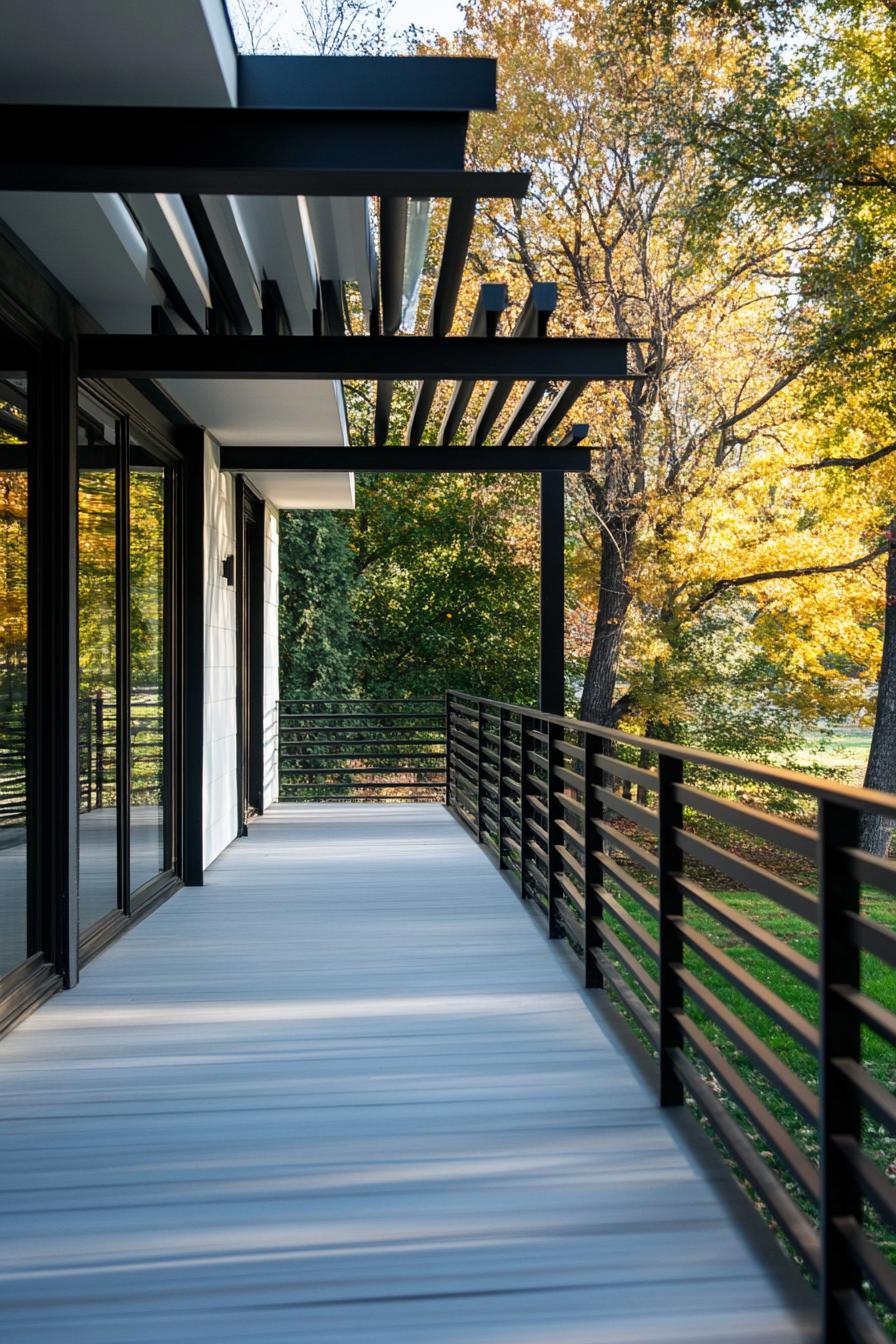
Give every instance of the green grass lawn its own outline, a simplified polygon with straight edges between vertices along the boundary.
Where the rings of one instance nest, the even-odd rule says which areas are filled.
[[[871,729],[842,728],[834,730],[832,734],[814,734],[807,736],[803,748],[789,757],[788,764],[797,769],[818,769],[829,770],[844,778],[845,782],[860,786],[864,777],[871,740]]]

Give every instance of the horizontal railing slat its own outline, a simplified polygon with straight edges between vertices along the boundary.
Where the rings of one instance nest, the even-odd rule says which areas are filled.
[[[413,800],[443,797],[448,786],[458,793],[458,744],[449,763],[445,731],[445,702],[434,697],[417,697],[413,699],[281,701],[278,710],[279,774],[282,798],[371,800],[376,797]]]
[[[814,963],[762,928],[748,917],[708,891],[695,881],[678,874],[676,880],[677,884],[685,895],[752,946],[763,952],[807,985],[813,987],[817,985],[817,969]]]
[[[717,845],[676,827],[675,838],[682,849],[702,862],[740,883],[748,890],[756,891],[811,923],[817,923],[818,913],[818,900],[791,882],[775,875]]]
[[[766,985],[759,981],[684,919],[675,918],[674,922],[682,939],[714,970],[723,976],[737,990],[766,1013],[812,1056],[816,1055],[819,1048],[819,1031],[813,1025]]]
[[[686,1012],[678,1011],[675,1016],[689,1044],[700,1054],[711,1071],[748,1117],[754,1127],[770,1146],[813,1201],[817,1203],[820,1198],[820,1181],[818,1169],[801,1150],[784,1127],[757,1096],[735,1068],[706,1036]]]
[[[677,1073],[743,1172],[754,1186],[806,1263],[816,1273],[820,1269],[821,1255],[818,1235],[807,1217],[758,1155],[738,1124],[725,1109],[682,1051],[672,1051]]]
[[[885,905],[862,906],[867,887],[896,896],[896,862],[858,849],[858,817],[863,811],[896,819],[896,797],[724,757],[466,693],[448,692],[448,719],[458,729],[449,744],[448,775],[472,792],[467,822],[506,869],[509,880],[545,916],[549,937],[566,938],[585,965],[585,986],[606,988],[658,1056],[662,1105],[681,1105],[687,1093],[797,1254],[821,1281],[829,1309],[840,1316],[850,1344],[880,1341],[879,1301],[896,1309],[896,1271],[880,1237],[896,1240],[896,1187],[884,1166],[890,1148],[870,1141],[849,1115],[865,1116],[896,1138],[896,1102],[877,1054],[865,1061],[858,1043],[870,1034],[896,1049],[896,1011],[877,1000],[875,979],[862,983],[863,953],[896,969],[896,933]],[[850,1188],[873,1208],[881,1223],[856,1221]],[[774,933],[782,910],[805,922],[803,933]],[[818,809],[810,824],[782,814],[794,794],[803,817]],[[745,781],[753,783],[760,805],[736,796]],[[831,1186],[831,1154],[837,1154],[837,1189]],[[836,1047],[830,1048],[831,1020],[839,1023]]]
[[[817,854],[817,838],[815,832],[805,827],[773,817],[738,802],[720,798],[703,790],[681,784],[675,787],[674,796],[685,806],[765,840],[779,847],[813,860]]]

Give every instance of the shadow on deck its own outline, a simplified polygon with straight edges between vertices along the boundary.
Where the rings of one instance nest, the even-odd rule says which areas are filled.
[[[0,1304],[9,1341],[107,1344],[197,1341],[542,1344],[790,1343],[815,1339],[815,1301],[707,1144],[687,1141],[689,1119],[660,1111],[569,971],[482,851],[440,805],[276,806],[212,866],[203,889],[185,889],[88,967],[79,988],[50,1002],[1,1043],[3,1148]]]

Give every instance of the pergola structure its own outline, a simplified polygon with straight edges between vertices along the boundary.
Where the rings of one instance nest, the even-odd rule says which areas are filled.
[[[266,276],[262,288],[262,335],[253,334],[239,300],[239,285],[219,247],[207,250],[215,298],[201,332],[170,274],[158,272],[164,296],[153,312],[153,334],[84,335],[77,344],[80,377],[148,382],[190,380],[366,380],[375,383],[374,443],[343,446],[248,443],[223,451],[226,468],[236,471],[539,471],[541,479],[540,703],[553,713],[563,710],[563,472],[588,470],[587,425],[566,423],[589,383],[627,377],[627,342],[617,339],[551,337],[547,325],[558,299],[555,284],[536,283],[507,337],[499,331],[508,296],[506,285],[482,284],[467,334],[451,335],[479,200],[524,197],[530,178],[525,171],[476,172],[464,168],[469,113],[496,108],[496,62],[486,59],[277,57],[240,57],[238,106],[218,108],[115,107],[40,105],[14,108],[30,127],[28,140],[3,152],[3,180],[7,190],[179,194],[201,219],[203,196],[366,197],[378,202],[378,257],[373,258],[371,302],[363,334],[348,334],[344,296],[327,280],[318,285],[311,335],[294,335],[277,275]],[[451,200],[425,336],[399,334],[407,285],[409,207],[436,198]],[[388,442],[394,383],[414,381],[418,387],[400,448]],[[490,384],[468,443],[458,441],[462,419],[479,383]],[[432,410],[441,381],[455,385],[434,444],[430,443]]]

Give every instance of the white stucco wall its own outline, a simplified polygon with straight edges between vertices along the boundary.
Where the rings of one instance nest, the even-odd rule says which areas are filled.
[[[205,682],[203,789],[203,862],[205,867],[237,836],[236,713],[236,612],[235,587],[229,586],[222,573],[222,559],[235,553],[234,479],[219,470],[219,450],[213,439],[207,437],[205,455]]]
[[[278,622],[279,594],[279,512],[266,503],[264,518],[264,639],[263,738],[264,753],[263,782],[263,806],[266,807],[278,797],[278,726],[277,705],[279,693],[279,645]]]

